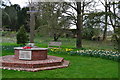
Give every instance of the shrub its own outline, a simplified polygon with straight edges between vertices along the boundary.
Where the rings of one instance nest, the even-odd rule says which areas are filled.
[[[83,32],[82,36],[83,34],[83,39],[93,40],[93,36],[96,36],[97,39],[94,40],[100,40],[100,37],[99,36],[101,32],[102,31],[98,28],[86,27],[87,28],[83,28]]]
[[[28,36],[25,30],[24,26],[21,26],[19,31],[18,32],[16,36],[17,38],[17,44],[24,44],[29,40],[28,37]]]

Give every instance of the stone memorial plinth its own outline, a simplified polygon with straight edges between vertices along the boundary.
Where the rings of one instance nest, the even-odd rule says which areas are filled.
[[[14,50],[15,55],[8,55],[0,57],[0,63],[3,63],[1,64],[0,65],[0,69],[16,70],[21,71],[30,71],[34,72],[42,70],[49,70],[59,68],[63,68],[68,67],[69,63],[69,61],[64,60],[64,58],[53,56],[47,55],[48,49],[46,48],[35,48],[33,47],[29,49],[25,49],[22,47],[16,47],[14,48],[15,52]]]
[[[48,49],[46,48],[34,48],[28,49],[24,49],[21,47],[15,47],[14,49],[15,53],[14,51],[15,55],[16,60],[17,59],[24,60],[43,60],[47,59],[47,53]]]

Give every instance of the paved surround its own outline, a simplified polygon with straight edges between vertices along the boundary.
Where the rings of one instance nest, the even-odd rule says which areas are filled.
[[[49,56],[48,54],[48,58],[45,60],[30,61],[23,60],[19,60],[14,57],[14,55],[10,55],[6,56],[0,57],[0,61],[2,64],[1,66],[0,64],[0,69],[16,70],[21,71],[21,70],[26,71],[30,71],[34,72],[42,70],[49,70],[59,68],[63,68],[68,66],[69,65],[69,61],[65,61],[64,58],[53,56]]]
[[[0,57],[0,63],[3,63],[1,64],[0,65],[0,69],[16,70],[21,71],[30,71],[34,72],[42,70],[49,70],[59,68],[63,68],[68,66],[69,65],[69,61],[64,60],[64,58],[53,56],[47,55],[48,49],[49,48],[38,48],[24,49],[21,47],[16,47],[14,48],[15,52],[14,51],[15,55],[11,55],[3,56]]]

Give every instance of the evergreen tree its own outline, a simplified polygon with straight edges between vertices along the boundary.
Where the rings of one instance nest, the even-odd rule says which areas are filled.
[[[29,40],[28,37],[28,36],[25,30],[24,26],[21,26],[19,31],[18,32],[16,36],[17,38],[17,44],[24,44]]]

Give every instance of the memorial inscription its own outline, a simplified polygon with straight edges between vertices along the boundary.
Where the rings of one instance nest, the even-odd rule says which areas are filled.
[[[20,50],[19,53],[19,59],[27,60],[31,60],[31,56],[32,52],[30,51]]]

